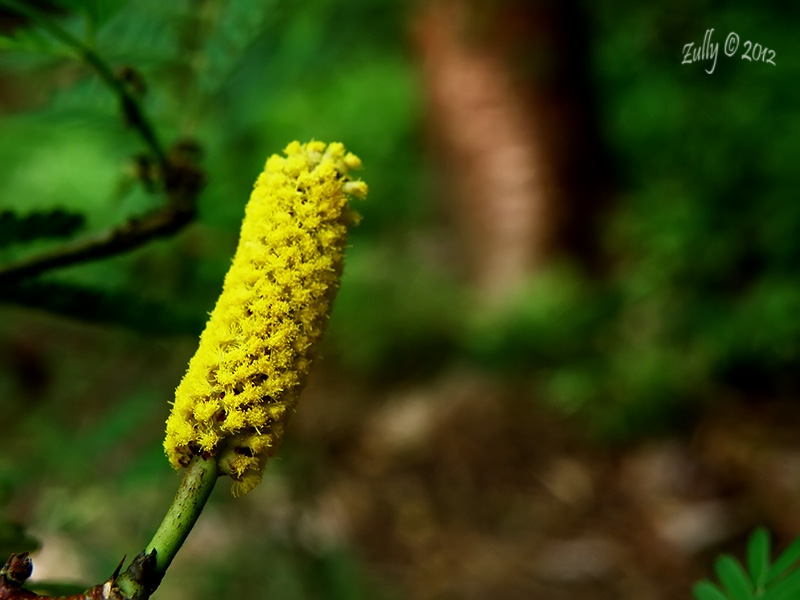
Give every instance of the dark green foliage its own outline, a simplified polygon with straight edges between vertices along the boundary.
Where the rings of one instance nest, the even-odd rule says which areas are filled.
[[[728,555],[724,555],[717,560],[715,568],[717,576],[723,585],[729,597],[734,600],[748,600],[753,597],[753,587],[747,575],[736,559]]]
[[[408,257],[402,248],[377,247],[362,239],[348,253],[346,271],[334,308],[327,339],[328,354],[353,374],[389,380],[430,375],[438,371],[456,350],[460,326],[464,319],[464,297],[458,285],[449,274],[421,265],[417,257]],[[391,269],[380,268],[381,263],[391,264]]]
[[[625,10],[615,4],[586,6],[593,37],[590,53],[602,127],[620,177],[618,197],[605,235],[609,267],[603,280],[587,281],[576,268],[544,273],[503,311],[470,316],[456,278],[414,267],[429,260],[403,242],[411,231],[430,224],[436,204],[427,183],[429,176],[419,140],[421,95],[403,39],[404,7],[392,0],[350,5],[322,0],[299,10],[288,2],[218,1],[208,15],[183,3],[146,2],[65,2],[63,24],[89,38],[116,65],[131,64],[143,73],[148,85],[145,106],[166,138],[190,130],[202,138],[211,177],[200,201],[200,225],[226,239],[234,237],[252,181],[267,155],[294,138],[340,139],[364,158],[372,190],[354,246],[369,244],[374,259],[353,258],[333,322],[332,341],[345,364],[378,375],[398,361],[410,369],[446,362],[459,347],[480,362],[537,378],[552,405],[583,416],[591,428],[612,438],[639,435],[679,423],[717,389],[784,394],[800,387],[800,285],[799,205],[794,196],[800,185],[793,158],[798,139],[795,36],[789,21],[767,7],[733,6],[713,12],[716,36],[735,30],[779,49],[779,68],[720,56],[713,75],[679,61],[683,43],[702,40],[706,9],[688,4],[676,11],[663,3]],[[119,181],[137,146],[122,126],[113,97],[86,73],[55,93],[34,119],[21,117],[6,125],[0,172],[17,214],[46,213],[57,203],[84,217],[89,232],[152,208],[158,199]],[[199,316],[210,309],[226,268],[225,248],[216,253],[171,247],[172,255],[186,251],[197,262],[182,273],[179,288],[189,291]],[[123,315],[125,302],[136,302],[141,280],[129,273],[139,263],[133,260],[107,280],[76,269],[66,278],[114,294]],[[158,298],[169,298],[179,285],[165,277],[147,284]],[[6,59],[7,66],[31,66],[18,51]],[[54,309],[77,316],[82,312],[68,307],[68,293]],[[391,311],[364,310],[379,297]],[[39,35],[36,28],[19,28],[13,35]],[[26,254],[20,246],[8,258]]]
[[[200,198],[199,222],[212,244],[195,248],[176,244],[140,253],[111,267],[100,264],[71,269],[58,275],[59,288],[46,297],[23,289],[6,291],[8,301],[32,301],[37,306],[89,321],[126,323],[138,330],[172,332],[194,330],[157,315],[185,313],[187,303],[202,321],[219,291],[247,197],[267,155],[280,150],[290,139],[339,139],[364,158],[372,188],[371,201],[363,205],[366,226],[356,235],[375,238],[379,228],[407,227],[428,215],[415,200],[426,178],[421,157],[413,149],[418,103],[412,68],[400,41],[400,4],[391,1],[353,9],[331,2],[315,3],[300,12],[289,2],[209,1],[202,10],[187,2],[167,3],[150,0],[139,2],[66,2],[57,17],[62,25],[91,44],[114,68],[130,64],[143,75],[148,89],[142,103],[166,143],[190,129],[206,150],[209,185]],[[16,214],[45,213],[60,205],[84,219],[87,235],[122,223],[128,218],[158,208],[161,198],[132,183],[134,156],[141,152],[141,142],[125,127],[113,94],[56,42],[30,24],[13,32],[13,36],[42,35],[51,51],[47,62],[32,63],[30,49],[20,45],[3,57],[3,66],[31,89],[49,88],[47,68],[70,73],[69,84],[58,86],[39,110],[7,119],[0,149],[0,179],[4,184],[4,199]],[[36,254],[44,242],[14,245],[1,258],[11,261]],[[138,319],[152,308],[141,296],[165,300],[149,325]],[[392,348],[395,330],[375,332]],[[365,9],[373,20],[367,30],[361,25]],[[38,220],[29,238],[44,236]],[[163,255],[164,269],[155,265]],[[184,252],[191,260],[178,260]]]
[[[770,537],[766,529],[760,528],[750,536],[747,548],[747,567],[746,571],[736,559],[728,555],[721,556],[716,562],[715,569],[717,577],[721,583],[721,587],[709,581],[701,581],[693,587],[694,600],[749,600],[753,599],[774,600],[789,600],[800,597],[800,571],[797,566],[800,559],[800,538],[796,539],[770,566]]]
[[[473,330],[466,344],[475,357],[490,364],[515,367],[543,383],[546,398],[562,410],[582,416],[589,427],[606,436],[626,438],[681,424],[719,393],[758,397],[794,395],[800,388],[800,204],[797,200],[800,178],[796,157],[800,142],[800,87],[800,47],[791,16],[767,5],[740,2],[712,8],[704,4],[659,2],[633,7],[628,2],[584,3],[593,35],[591,54],[594,83],[600,104],[601,126],[616,166],[618,193],[604,234],[607,270],[600,282],[588,283],[576,274],[555,285],[550,274],[479,329]],[[782,60],[777,67],[724,56],[722,45],[729,31],[776,49]],[[712,27],[721,51],[714,74],[704,72],[705,64],[681,65],[681,50],[687,42],[701,43],[706,29]]]
[[[49,211],[41,211],[22,216],[8,210],[0,211],[0,248],[41,238],[65,238],[71,236],[83,226],[84,222],[83,215],[68,212],[62,209],[56,209]]]
[[[726,600],[726,596],[718,587],[711,583],[706,581],[704,581],[695,585],[693,589],[695,600]]]
[[[28,534],[25,529],[21,524],[4,520],[0,520],[0,558],[4,563],[6,557],[15,552],[32,552],[40,548],[41,544],[38,540]]]
[[[778,557],[773,565],[768,569],[767,581],[773,581],[785,575],[787,571],[797,563],[800,559],[800,538],[798,538]]]
[[[753,533],[747,548],[747,563],[749,572],[751,575],[752,581],[756,589],[763,587],[767,580],[769,574],[770,564],[770,537],[768,531],[763,528],[759,528]]]
[[[143,333],[178,334],[198,335],[206,322],[202,315],[182,310],[180,305],[161,304],[134,296],[127,292],[104,290],[73,284],[38,281],[0,288],[0,301],[47,311],[93,323],[121,326]]]

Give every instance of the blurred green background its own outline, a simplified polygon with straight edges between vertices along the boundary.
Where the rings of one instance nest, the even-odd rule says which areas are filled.
[[[36,3],[53,19],[92,44],[112,66],[135,66],[148,84],[143,106],[165,144],[189,136],[200,143],[208,180],[195,221],[179,233],[115,257],[60,269],[0,290],[0,392],[5,425],[0,443],[0,494],[7,518],[4,550],[29,545],[17,523],[41,542],[34,577],[98,582],[146,543],[179,482],[161,453],[162,422],[233,254],[245,201],[266,157],[294,139],[339,140],[363,159],[370,197],[357,208],[365,219],[352,234],[343,282],[316,370],[283,448],[260,487],[245,499],[231,499],[223,482],[156,597],[324,599],[395,598],[681,598],[719,547],[736,545],[747,528],[764,522],[785,537],[800,532],[796,422],[800,359],[800,48],[797,11],[780,2],[677,2],[536,3],[234,0],[124,1],[62,0]],[[567,197],[561,210],[592,230],[598,241],[591,262],[566,244],[517,280],[501,300],[487,301],[472,276],[456,212],[466,206],[448,201],[465,170],[443,168],[446,156],[425,70],[424,22],[438,5],[459,6],[467,22],[443,20],[479,52],[483,23],[504,27],[503,9],[549,16],[530,31],[553,42],[532,59],[525,44],[503,51],[522,64],[560,64],[546,54],[567,46],[581,49],[583,70],[564,74],[566,90],[591,106],[598,153],[592,160],[605,201],[591,213]],[[131,160],[144,146],[122,121],[114,95],[59,42],[4,8],[0,23],[0,260],[8,263],[158,208],[165,200],[136,181]],[[775,66],[723,54],[728,31],[776,50]],[[713,74],[703,71],[711,63],[681,64],[683,47],[713,27],[719,54]],[[580,147],[584,129],[562,133]]]

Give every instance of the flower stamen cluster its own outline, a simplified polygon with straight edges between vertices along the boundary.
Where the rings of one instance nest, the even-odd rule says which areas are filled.
[[[175,468],[186,466],[195,455],[216,456],[222,473],[234,478],[233,494],[245,493],[259,483],[266,462],[276,450],[305,381],[317,346],[323,334],[341,273],[348,228],[360,218],[349,206],[348,196],[366,197],[367,184],[349,179],[348,171],[361,167],[360,160],[338,143],[292,143],[285,150],[285,157],[272,155],[255,184],[243,221],[238,247],[217,303],[200,338],[199,347],[177,389],[164,444],[168,458]]]

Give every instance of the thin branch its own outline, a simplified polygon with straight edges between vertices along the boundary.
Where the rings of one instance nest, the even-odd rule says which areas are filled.
[[[123,82],[114,73],[109,65],[91,48],[44,13],[29,3],[16,0],[0,0],[0,4],[28,18],[47,31],[56,38],[75,51],[78,57],[94,69],[103,81],[119,98],[121,109],[128,123],[137,130],[155,157],[164,174],[169,170],[169,164],[167,156],[159,141],[154,129],[145,115],[137,99],[132,95]]]
[[[154,238],[171,234],[179,230],[193,219],[195,212],[194,207],[180,207],[168,206],[141,217],[132,219],[122,225],[103,231],[81,240],[66,244],[58,248],[0,266],[0,286],[15,283],[23,279],[35,276],[52,269],[115,255],[140,246]]]
[[[23,587],[33,571],[33,565],[28,552],[18,553],[12,553],[0,571],[0,600],[129,600],[122,596],[119,588],[114,585],[123,563],[121,562],[110,578],[103,583],[94,586],[80,593],[67,596],[52,597],[38,594]]]

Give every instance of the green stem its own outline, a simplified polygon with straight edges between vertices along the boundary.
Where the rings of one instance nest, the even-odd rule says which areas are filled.
[[[78,57],[94,69],[107,86],[115,92],[119,98],[123,112],[131,124],[139,133],[156,158],[164,173],[168,171],[169,163],[152,126],[142,110],[136,98],[132,96],[123,83],[114,73],[111,68],[95,51],[57,23],[44,13],[28,3],[17,0],[0,0],[0,5],[5,6],[21,15],[25,16],[76,52]]]
[[[186,469],[185,474],[175,497],[162,522],[146,549],[144,553],[149,554],[155,551],[155,566],[147,578],[154,580],[157,586],[197,520],[214,486],[219,473],[215,457],[204,459],[194,458]],[[129,569],[117,579],[117,586],[130,598],[140,599],[147,598],[152,592],[155,586],[148,587]]]
[[[216,458],[206,459],[197,458],[190,463],[174,500],[160,526],[146,549],[146,554],[156,549],[156,572],[160,575],[164,574],[194,525],[214,487],[218,474]]]

